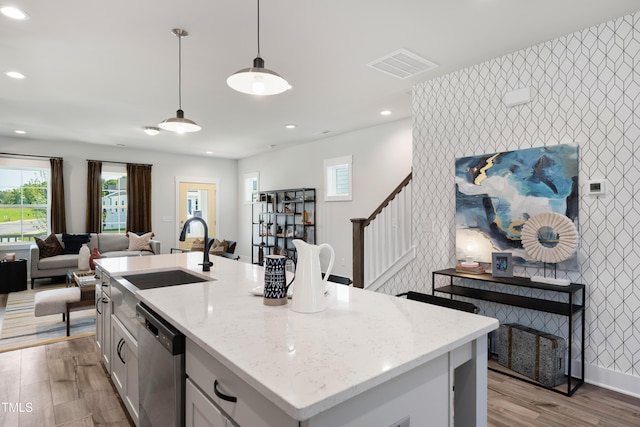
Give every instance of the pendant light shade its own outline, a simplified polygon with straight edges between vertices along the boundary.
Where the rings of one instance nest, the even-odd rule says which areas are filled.
[[[193,121],[184,117],[184,113],[181,106],[181,38],[188,36],[188,32],[181,29],[173,29],[172,33],[178,37],[179,43],[179,86],[178,94],[179,102],[179,108],[176,113],[176,117],[172,117],[164,120],[158,126],[162,129],[179,133],[192,132],[196,132],[201,130],[201,127]]]
[[[272,95],[279,94],[287,90],[291,89],[291,85],[281,76],[277,72],[264,68],[264,61],[260,55],[260,20],[259,16],[260,6],[259,0],[257,0],[257,28],[258,50],[257,56],[253,61],[253,66],[239,70],[227,79],[227,84],[233,89],[243,93],[255,95]]]

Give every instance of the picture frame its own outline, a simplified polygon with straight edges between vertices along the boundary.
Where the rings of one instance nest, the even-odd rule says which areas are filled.
[[[492,252],[492,277],[513,277],[513,266],[512,253],[508,252]]]

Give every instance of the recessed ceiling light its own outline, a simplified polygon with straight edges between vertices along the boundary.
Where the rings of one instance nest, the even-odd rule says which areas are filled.
[[[158,134],[159,134],[160,130],[158,127],[156,127],[146,126],[148,127],[144,127],[143,130],[147,135],[154,136]]]
[[[14,132],[17,134],[26,134],[27,132],[23,130],[15,130]]]
[[[210,155],[214,153],[211,151],[206,151],[206,154]]]
[[[392,113],[392,111],[388,110],[384,110],[380,112],[381,115],[386,116],[391,115]]]
[[[0,12],[4,15],[10,18],[18,20],[25,20],[29,18],[29,15],[25,12],[17,8],[10,6],[4,6],[0,7]]]
[[[293,129],[297,127],[296,126],[295,124],[287,124],[286,123],[285,128],[289,129]]]
[[[24,79],[25,77],[25,75],[15,71],[10,71],[5,73],[7,76],[16,79]]]

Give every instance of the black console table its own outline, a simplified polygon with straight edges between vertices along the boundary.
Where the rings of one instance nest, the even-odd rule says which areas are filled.
[[[585,323],[584,315],[586,298],[584,285],[572,283],[567,286],[563,286],[534,282],[524,277],[493,277],[490,273],[474,274],[458,272],[453,268],[452,268],[432,272],[432,294],[439,292],[449,294],[452,299],[454,295],[540,311],[567,317],[568,325],[567,391],[565,392],[558,387],[551,388],[537,382],[499,369],[489,368],[494,371],[570,396],[584,383]],[[463,280],[457,280],[454,284],[454,279],[464,279],[495,283],[503,285],[516,286],[565,294],[564,302],[560,302],[539,298],[523,296],[498,291],[473,288],[466,286]],[[581,377],[575,379],[572,375],[572,346],[574,335],[574,319],[575,315],[580,316],[581,327]],[[450,277],[449,285],[436,287],[436,275]]]

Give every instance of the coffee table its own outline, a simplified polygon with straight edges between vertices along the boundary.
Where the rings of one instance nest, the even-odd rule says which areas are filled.
[[[95,272],[91,271],[72,271],[67,275],[76,286],[79,287],[81,292],[79,301],[67,302],[66,305],[66,331],[68,337],[70,333],[70,312],[87,309],[95,306],[95,284],[99,282],[95,277]]]

